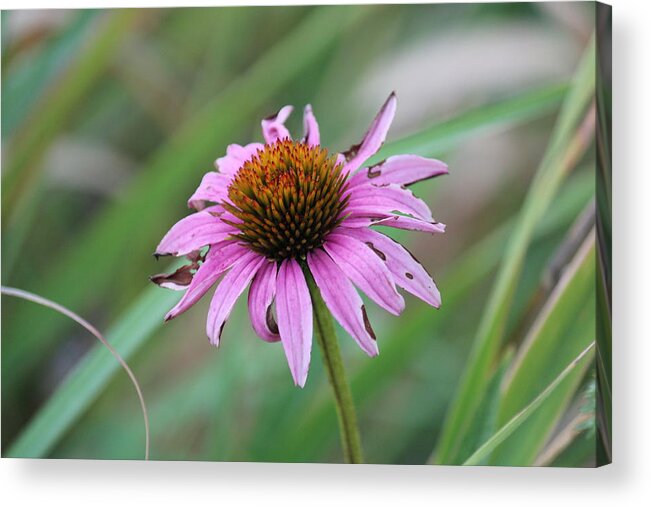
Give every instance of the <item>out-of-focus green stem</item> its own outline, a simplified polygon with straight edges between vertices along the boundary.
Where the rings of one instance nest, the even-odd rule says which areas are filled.
[[[363,462],[363,456],[361,442],[352,394],[345,373],[343,363],[334,328],[332,317],[323,300],[317,286],[308,269],[304,269],[311,297],[317,338],[330,383],[333,391],[339,424],[344,456],[347,463],[358,464]]]

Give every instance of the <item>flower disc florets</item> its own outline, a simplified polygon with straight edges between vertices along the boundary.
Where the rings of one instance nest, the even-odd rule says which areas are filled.
[[[342,173],[343,164],[338,164],[335,156],[330,156],[327,150],[319,146],[309,146],[304,143],[283,139],[267,145],[239,169],[228,189],[229,203],[224,203],[224,207],[241,221],[231,223],[241,232],[235,236],[252,250],[276,261],[287,258],[304,259],[309,251],[322,245],[327,234],[342,222],[348,198],[343,196],[347,178]]]

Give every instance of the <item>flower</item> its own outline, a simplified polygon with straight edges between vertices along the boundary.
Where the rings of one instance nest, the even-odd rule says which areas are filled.
[[[321,146],[318,124],[309,104],[304,110],[304,139],[293,141],[284,123],[293,109],[289,105],[261,122],[265,144],[229,145],[225,156],[215,161],[216,171],[207,173],[187,204],[198,211],[177,222],[159,243],[155,255],[186,256],[190,262],[173,273],[153,276],[151,280],[163,287],[186,290],[179,303],[166,314],[165,321],[174,318],[192,307],[223,275],[211,300],[206,329],[211,344],[218,346],[222,330],[237,299],[249,285],[248,308],[253,329],[266,342],[282,342],[294,382],[303,388],[307,377],[312,343],[312,304],[305,276],[312,276],[331,314],[369,356],[378,355],[378,346],[363,303],[355,286],[386,311],[398,316],[406,304],[396,285],[438,309],[441,301],[437,286],[423,267],[403,246],[372,228],[377,225],[431,233],[444,233],[445,225],[435,222],[427,205],[406,187],[412,183],[448,173],[446,163],[413,155],[396,155],[368,168],[363,164],[381,148],[396,111],[396,95],[391,94],[370,126],[363,140],[345,153],[333,154]]]

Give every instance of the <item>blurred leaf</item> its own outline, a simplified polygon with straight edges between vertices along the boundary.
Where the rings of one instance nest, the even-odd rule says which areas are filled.
[[[594,39],[586,50],[576,75],[566,96],[549,144],[521,211],[518,225],[509,240],[506,252],[478,330],[464,374],[460,382],[456,396],[450,408],[436,454],[436,463],[455,464],[463,462],[466,457],[459,454],[463,440],[468,437],[468,429],[486,389],[486,383],[503,339],[503,335],[513,297],[522,269],[525,256],[537,223],[543,219],[549,205],[570,168],[575,164],[590,140],[583,131],[575,138],[573,134],[578,127],[586,107],[593,96],[595,59]]]
[[[586,367],[592,355],[594,344],[593,341],[589,346],[578,355],[534,400],[518,413],[504,425],[488,440],[468,458],[463,463],[463,465],[478,465],[489,456],[492,451],[493,451],[504,442],[549,398],[563,383],[569,375],[575,371],[579,366],[579,370]]]
[[[589,466],[593,467],[596,465],[595,458],[595,444],[594,439],[585,438],[580,434],[578,438],[574,438],[568,446],[546,466],[566,468],[569,467],[584,467]]]
[[[76,49],[81,46],[89,31],[89,27],[100,11],[96,10],[81,10],[76,13],[75,19],[52,40],[32,59],[27,59],[16,64],[15,68],[3,68],[2,97],[2,136],[3,140],[11,135],[20,122],[29,112],[50,84],[69,63]]]
[[[39,163],[47,147],[68,122],[74,109],[103,74],[121,43],[124,35],[129,32],[129,28],[141,12],[137,9],[121,9],[106,15],[92,40],[74,63],[70,67],[27,118],[16,133],[8,149],[10,156],[3,172],[2,199],[3,221],[14,211],[13,207],[20,195],[38,176],[38,171],[42,167]]]
[[[499,411],[498,424],[504,424],[532,400],[536,394],[556,376],[564,365],[595,340],[595,238],[594,231],[585,241],[580,250],[565,271],[520,349],[511,369],[507,374]],[[531,465],[542,448],[558,420],[565,410],[583,375],[583,371],[579,369],[567,378],[532,417],[495,451],[491,459],[492,464],[519,466]]]
[[[597,417],[599,433],[598,464],[604,464],[612,461],[611,443],[612,439],[612,319],[611,311],[612,283],[612,157],[611,153],[612,131],[612,105],[611,46],[612,42],[611,23],[611,10],[602,6],[597,7],[597,22],[600,27],[597,37],[597,48],[596,99],[598,117],[596,145],[597,163],[596,187],[597,215],[597,344],[596,356],[598,394]]]
[[[504,378],[513,359],[513,349],[508,349],[490,380],[484,397],[481,402],[477,411],[477,415],[473,420],[468,430],[469,437],[463,443],[461,451],[461,455],[470,455],[476,449],[485,442],[498,430],[499,426],[498,414],[501,401],[501,389]],[[487,465],[489,456],[487,456],[476,464],[480,465]]]
[[[592,411],[588,412],[581,410],[573,417],[561,428],[554,432],[553,436],[546,442],[544,447],[534,461],[533,466],[548,466],[569,448],[578,437],[582,438],[588,441],[595,442],[594,421],[594,406]],[[592,396],[594,396],[595,384],[591,382],[587,385],[593,388]],[[581,466],[579,462],[573,466]]]
[[[376,163],[390,156],[405,153],[411,153],[429,156],[446,151],[477,135],[525,122],[554,110],[562,100],[568,88],[566,83],[550,85],[522,93],[513,97],[490,104],[478,107],[465,113],[442,122],[420,132],[391,143],[387,143],[380,151],[369,160],[368,164]]]
[[[599,402],[597,406],[597,414],[600,444],[607,462],[613,461],[611,448],[612,436],[612,326],[610,307],[608,303],[609,296],[606,292],[603,274],[601,248],[598,252],[597,301],[597,318],[596,322],[597,336],[596,366],[598,387],[597,394]]]

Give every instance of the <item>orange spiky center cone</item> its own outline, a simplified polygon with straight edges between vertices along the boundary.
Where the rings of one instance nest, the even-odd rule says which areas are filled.
[[[342,164],[337,164],[336,156],[330,156],[325,148],[285,139],[268,145],[240,168],[228,189],[228,195],[231,203],[224,203],[224,207],[243,222],[231,222],[240,232],[235,236],[255,251],[275,261],[287,258],[304,259],[309,251],[322,245],[325,238],[343,219],[348,198],[341,199],[346,187],[346,175],[342,174]]]

